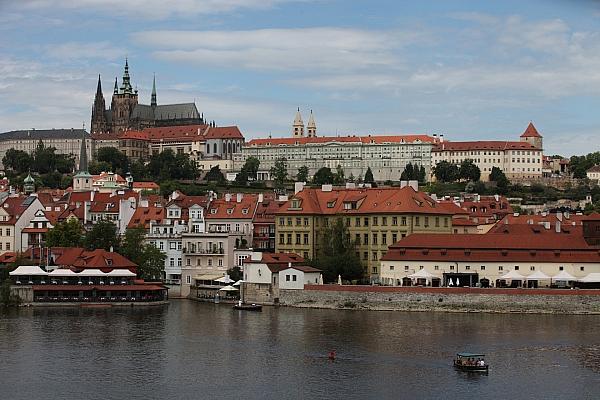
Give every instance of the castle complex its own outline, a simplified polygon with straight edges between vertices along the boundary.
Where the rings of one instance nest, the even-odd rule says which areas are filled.
[[[149,127],[159,127],[204,124],[204,118],[199,113],[194,103],[187,103],[159,105],[157,101],[156,83],[154,78],[150,105],[138,103],[138,90],[133,88],[129,73],[128,61],[126,60],[120,88],[116,77],[110,108],[106,109],[100,76],[98,78],[97,89],[92,109],[91,134],[108,133],[116,134],[131,129],[139,130]]]

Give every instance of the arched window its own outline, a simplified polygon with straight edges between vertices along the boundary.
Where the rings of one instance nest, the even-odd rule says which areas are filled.
[[[210,152],[210,144],[207,144],[206,147],[207,154],[211,153]]]
[[[215,142],[213,145],[213,152],[216,153],[217,153],[217,145]]]
[[[232,153],[232,146],[231,141],[228,145],[228,153]]]

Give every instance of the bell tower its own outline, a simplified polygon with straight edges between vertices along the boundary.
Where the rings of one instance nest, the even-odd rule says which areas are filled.
[[[115,79],[115,86],[113,94],[111,106],[113,131],[118,132],[127,130],[130,126],[130,116],[134,108],[138,103],[138,92],[132,88],[129,72],[128,60],[126,58],[121,87],[119,89]]]
[[[294,138],[303,137],[304,135],[304,125],[300,112],[299,108],[298,107],[297,112],[293,123],[293,127],[292,132]]]

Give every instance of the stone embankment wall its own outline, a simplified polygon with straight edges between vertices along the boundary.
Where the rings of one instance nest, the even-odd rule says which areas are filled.
[[[393,287],[364,286],[311,285],[302,290],[280,290],[279,301],[281,305],[299,307],[341,309],[372,310],[424,311],[461,312],[520,313],[592,314],[600,314],[600,290],[504,289]]]

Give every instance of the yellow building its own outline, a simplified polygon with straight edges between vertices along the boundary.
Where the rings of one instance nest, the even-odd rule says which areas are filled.
[[[452,233],[452,216],[462,211],[455,205],[438,203],[430,197],[408,186],[401,188],[350,188],[346,189],[334,188],[329,185],[323,185],[322,189],[306,188],[292,196],[279,210],[275,215],[276,227],[276,252],[292,252],[311,259],[316,257],[324,229],[332,225],[340,217],[348,228],[351,238],[355,241],[357,254],[364,266],[366,275],[374,282],[378,281],[380,269],[380,259],[390,246],[412,232],[427,233]]]

